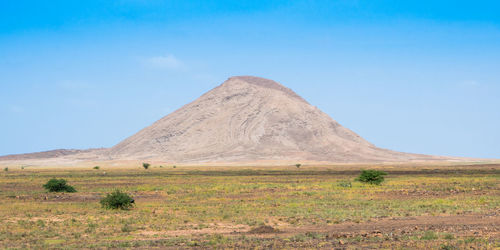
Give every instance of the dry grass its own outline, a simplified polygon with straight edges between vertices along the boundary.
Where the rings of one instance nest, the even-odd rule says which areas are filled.
[[[414,246],[426,248],[478,246],[488,248],[500,247],[498,228],[471,223],[476,217],[487,216],[493,221],[497,220],[500,206],[500,167],[495,165],[433,166],[376,166],[390,173],[381,186],[373,186],[353,181],[361,169],[368,166],[303,166],[299,169],[292,165],[287,167],[210,167],[162,166],[154,164],[148,171],[141,166],[124,168],[101,165],[99,170],[79,168],[73,169],[9,168],[8,172],[1,173],[0,186],[0,248],[51,247],[58,248],[107,247],[210,246],[243,247],[262,246],[283,248],[296,247],[397,247]],[[421,218],[472,215],[470,228],[479,233],[475,234],[466,228],[454,231],[431,223],[419,228],[402,229],[405,224],[403,218]],[[116,189],[126,191],[134,197],[137,207],[128,211],[103,210],[99,204],[99,198]],[[401,227],[385,228],[380,233],[366,234],[354,228],[350,234],[336,234],[336,228],[354,224],[378,226],[377,222],[389,219],[401,221]],[[41,186],[53,177],[65,179],[79,191],[73,194],[47,194]],[[248,232],[264,225],[270,226],[280,233],[257,235]]]

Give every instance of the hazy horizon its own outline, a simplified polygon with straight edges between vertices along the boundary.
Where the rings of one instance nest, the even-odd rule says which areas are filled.
[[[280,82],[345,126],[377,146],[404,152],[482,158],[500,158],[500,28],[500,3],[486,1],[471,3],[448,1],[422,1],[414,2],[382,1],[377,4],[360,1],[237,1],[145,1],[139,0],[105,1],[92,0],[83,2],[53,1],[48,4],[35,1],[0,2],[0,114],[3,118],[0,124],[0,155],[35,152],[64,148],[78,149],[110,147],[191,101],[235,75],[255,75]]]

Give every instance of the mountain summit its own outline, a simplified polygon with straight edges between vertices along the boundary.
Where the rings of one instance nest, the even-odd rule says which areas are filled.
[[[343,126],[309,103],[290,89],[272,80],[250,76],[237,76],[231,78],[191,103],[170,114],[106,151],[111,159],[151,159],[178,162],[225,162],[269,160],[298,160],[344,162],[393,161],[424,160],[434,157],[402,153],[378,148]]]

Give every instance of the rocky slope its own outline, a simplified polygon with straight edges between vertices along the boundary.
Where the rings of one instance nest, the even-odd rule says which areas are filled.
[[[210,91],[191,103],[170,114],[106,151],[105,154],[108,159],[151,159],[175,162],[228,162],[266,160],[298,160],[344,162],[399,161],[420,160],[434,160],[438,157],[402,153],[378,148],[350,130],[342,126],[326,114],[310,104],[291,90],[274,81],[262,78],[249,76],[239,76],[230,78],[221,85]]]

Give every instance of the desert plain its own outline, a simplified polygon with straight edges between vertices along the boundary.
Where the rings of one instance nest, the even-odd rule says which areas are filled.
[[[496,249],[500,247],[500,163],[496,162],[353,164],[321,165],[316,164],[259,166],[245,165],[209,166],[170,165],[152,162],[149,169],[144,169],[139,161],[118,164],[102,163],[97,170],[94,165],[81,165],[68,167],[10,166],[0,174],[0,248],[8,249],[23,248],[188,248],[290,248],[357,249],[361,248],[410,249]],[[135,200],[135,206],[128,210],[109,210],[101,208],[99,201],[105,194],[117,189],[128,192]],[[355,180],[362,169],[378,169],[388,173],[382,185],[370,185]],[[63,178],[76,189],[77,193],[48,193],[42,187],[50,178]]]
[[[272,80],[250,76],[239,76],[230,78],[219,86],[112,147],[86,150],[60,150],[0,157],[0,248],[72,249],[77,248],[181,248],[364,249],[368,248],[397,249],[494,249],[500,247],[500,161],[414,154],[379,148],[343,126],[286,87]],[[129,209],[105,209],[99,201],[116,190],[129,194],[134,201]],[[357,181],[362,170],[376,170],[386,172],[385,180],[378,185]],[[47,192],[43,185],[53,178],[65,181],[78,192]]]

